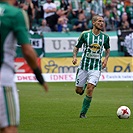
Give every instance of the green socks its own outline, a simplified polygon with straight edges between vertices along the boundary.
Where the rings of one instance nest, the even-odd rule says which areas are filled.
[[[81,113],[86,114],[88,110],[89,106],[90,108],[90,102],[91,104],[92,97],[90,97],[86,95],[83,101],[83,103]]]

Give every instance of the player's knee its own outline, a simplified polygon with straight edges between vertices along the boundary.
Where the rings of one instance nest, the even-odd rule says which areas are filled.
[[[82,94],[82,88],[76,88],[75,91],[77,94]]]
[[[87,89],[86,93],[87,91],[87,95],[92,96],[93,90],[94,90],[94,86],[93,85],[89,85],[88,84]]]
[[[78,89],[76,87],[75,91],[78,95],[79,92]]]
[[[93,88],[89,87],[87,87],[88,92],[92,92],[93,90]]]

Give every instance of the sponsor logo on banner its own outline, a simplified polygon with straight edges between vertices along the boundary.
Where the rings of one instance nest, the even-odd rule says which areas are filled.
[[[76,74],[74,73],[59,73],[55,74],[43,74],[43,76],[47,82],[75,82],[75,78]],[[133,73],[101,73],[100,80],[101,81],[133,81]],[[34,74],[15,74],[15,82],[39,82],[36,79],[36,78]]]
[[[78,63],[75,67],[72,63],[72,58],[42,58],[41,60],[41,64],[42,72],[45,73],[76,73],[76,72],[78,65]],[[80,61],[80,58],[79,59]]]
[[[108,61],[107,67],[107,71],[110,72],[133,72],[133,57],[110,57]]]
[[[33,72],[29,66],[24,58],[15,58],[15,72],[18,73],[32,73]],[[38,57],[38,64],[40,67],[40,60]]]
[[[100,80],[101,81],[132,81],[133,79],[133,72],[129,73],[124,73],[126,72],[122,73],[124,72],[119,73],[117,72],[115,73],[101,73]]]
[[[42,43],[43,45],[42,39],[39,39],[29,38],[30,40],[30,42],[33,48],[38,49],[42,48],[43,47]],[[21,47],[21,45],[17,44],[16,45],[17,47]]]
[[[38,49],[39,47],[39,49],[43,47],[42,45],[43,43],[42,44],[42,39],[38,39],[30,38],[30,42],[33,48]]]
[[[45,48],[45,52],[48,53],[59,53],[66,52],[64,53],[71,52],[72,52],[73,49],[76,43],[77,43],[78,37],[74,37],[73,36],[69,37],[51,37],[53,38],[49,37],[47,37],[49,38],[45,37],[45,45],[46,43]],[[110,43],[114,45],[111,45],[111,50],[118,50],[117,45],[117,36],[111,36],[110,39]],[[82,52],[82,49],[78,49],[81,50],[78,52]]]
[[[38,58],[38,63],[41,68],[43,73],[76,73],[81,58],[77,58],[78,62],[77,65],[73,65],[72,62],[72,58]],[[107,68],[106,72],[133,72],[133,57],[110,57],[108,61]],[[15,58],[15,67],[16,73],[32,73],[32,71],[30,67],[28,65],[24,58]]]
[[[72,52],[73,49],[77,41],[77,38],[46,38],[45,40],[45,44],[48,44],[50,46],[45,45],[45,49],[46,53],[52,53],[67,52]]]
[[[59,73],[61,74],[57,73],[59,74],[43,74],[44,79],[48,82],[73,82],[75,79],[75,73]],[[15,82],[38,82],[34,74],[15,74]]]
[[[31,34],[30,40],[31,44],[38,54],[40,55],[40,51],[37,51],[41,49],[43,50],[41,51],[45,51],[45,55],[41,55],[42,58],[42,56],[45,57],[69,57],[67,56],[71,57],[71,54],[80,34],[78,33],[79,34],[75,36],[73,33],[69,33],[68,32],[67,37],[66,37],[65,33],[63,37],[63,35],[59,33],[60,34],[52,33],[47,33],[49,34],[44,34],[44,41],[45,45],[44,46],[42,40],[39,36],[36,38],[34,38]],[[117,36],[115,35],[111,36],[110,37],[110,44],[112,44],[114,45],[111,45],[110,50],[112,51],[116,51],[118,50],[117,41]],[[21,46],[21,45],[16,44],[17,46],[17,57],[22,57],[22,53],[21,52],[20,54],[21,50],[19,50]],[[79,55],[81,55],[83,50],[82,49],[81,47],[79,50]],[[34,35],[33,32],[32,34]],[[62,54],[63,53],[65,54]]]
[[[16,76],[15,80],[19,82],[37,82],[37,80],[34,74],[16,74]]]
[[[78,62],[78,64],[77,65],[73,65],[72,62],[72,58],[42,58],[41,60],[41,64],[42,72],[45,73],[76,73],[76,71],[80,62],[80,59],[82,58],[77,58]],[[133,72],[133,60],[132,62],[133,58],[131,57],[110,57],[108,61],[107,68],[107,72]]]

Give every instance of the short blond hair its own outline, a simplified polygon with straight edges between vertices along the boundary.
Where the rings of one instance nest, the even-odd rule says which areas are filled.
[[[98,21],[97,20],[98,18],[103,16],[98,15],[94,15],[92,18],[92,22]]]

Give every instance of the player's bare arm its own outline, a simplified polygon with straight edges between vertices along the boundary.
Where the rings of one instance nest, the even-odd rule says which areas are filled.
[[[73,53],[73,58],[72,62],[75,66],[77,63],[77,54],[79,50],[79,48],[75,47],[74,46]]]
[[[105,50],[105,58],[102,63],[102,68],[105,68],[107,65],[108,60],[110,53],[110,49],[106,49],[108,50]]]
[[[34,72],[36,76],[39,75],[35,73],[41,73],[40,70],[39,68],[38,70],[37,57],[36,52],[34,50],[31,46],[32,45],[22,45],[22,51],[25,58],[27,62]],[[41,82],[40,84],[42,85],[46,92],[48,91],[48,87],[46,82],[44,81],[42,80],[44,79],[40,79],[42,77],[36,77],[38,78],[42,81]]]

